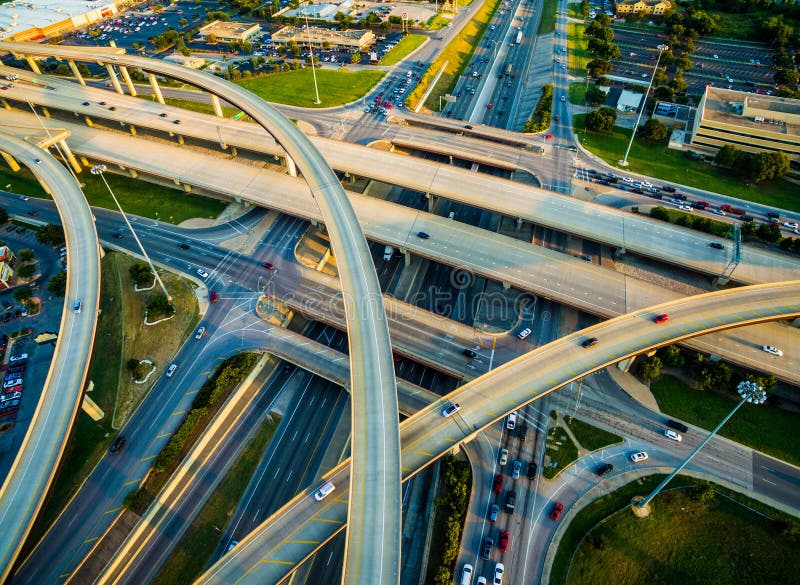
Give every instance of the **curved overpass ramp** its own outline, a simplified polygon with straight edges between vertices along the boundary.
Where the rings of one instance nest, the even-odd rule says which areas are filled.
[[[395,378],[387,323],[380,288],[365,237],[343,188],[323,157],[293,123],[274,108],[247,90],[214,76],[178,65],[142,57],[127,55],[114,48],[103,51],[93,48],[2,42],[0,48],[20,55],[94,61],[101,64],[134,67],[188,83],[205,90],[238,107],[275,138],[303,175],[328,229],[332,248],[337,259],[345,306],[351,366],[351,402],[353,473],[349,502],[350,529],[347,538],[345,572],[345,582],[378,583],[399,582],[401,523],[401,506],[399,421]],[[337,489],[337,496],[342,498],[343,490]]]
[[[644,351],[707,333],[754,323],[800,316],[800,280],[698,295],[621,316],[541,347],[460,388],[401,423],[402,465],[405,480],[462,442],[469,440],[481,430],[511,412],[577,379]],[[346,501],[333,497],[318,503],[306,492],[287,503],[197,581],[203,584],[273,584],[279,582],[347,524]],[[349,462],[345,461],[326,476],[338,486],[350,481]],[[445,419],[440,412],[448,401],[460,403],[461,411]],[[652,317],[665,312],[670,313],[670,321],[661,325],[652,324]],[[590,336],[598,337],[601,342],[585,350],[579,343]]]
[[[68,269],[65,300],[55,351],[40,399],[25,437],[10,471],[0,491],[0,525],[4,528],[0,541],[0,583],[6,579],[46,495],[65,447],[66,440],[81,403],[83,389],[91,355],[96,324],[100,285],[99,247],[93,216],[80,188],[66,169],[42,150],[15,137],[0,132],[1,149],[29,167],[36,177],[53,195],[62,223],[66,239]],[[79,314],[72,313],[72,303],[76,300],[82,301],[83,309]]]

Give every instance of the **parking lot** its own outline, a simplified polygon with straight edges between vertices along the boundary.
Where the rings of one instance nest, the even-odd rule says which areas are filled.
[[[742,91],[753,91],[757,89],[767,92],[773,89],[773,78],[775,71],[772,67],[772,51],[765,45],[740,41],[707,40],[699,39],[695,41],[696,51],[689,57],[695,66],[684,72],[684,78],[688,85],[689,93],[699,94],[707,84]],[[649,81],[658,53],[657,46],[666,39],[656,31],[635,28],[614,24],[615,41],[620,47],[621,57],[614,61],[612,74]]]

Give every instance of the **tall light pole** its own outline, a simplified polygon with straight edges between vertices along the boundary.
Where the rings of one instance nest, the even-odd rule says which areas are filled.
[[[107,169],[106,165],[98,164],[90,168],[90,173],[94,175],[99,175],[104,183],[121,214],[128,228],[132,234],[142,254],[148,263],[155,277],[168,301],[172,301],[172,298],[160,277],[144,247],[125,213],[107,181],[104,176],[104,173]]]
[[[311,62],[312,74],[315,92],[315,100],[314,104],[318,105],[321,104],[321,100],[320,100],[315,70],[316,68],[314,59],[307,14],[304,9],[304,15],[306,23],[306,27],[307,39],[309,47],[309,53]]]
[[[649,503],[689,462],[699,451],[708,442],[714,437],[719,430],[745,403],[762,404],[766,401],[766,393],[761,386],[754,382],[746,381],[741,381],[737,388],[737,391],[741,397],[740,401],[732,410],[665,479],[645,498],[637,497],[633,499],[632,506],[633,511],[637,516],[644,517],[649,514]]]
[[[659,53],[647,89],[644,95],[643,103],[638,115],[623,159],[617,163],[624,167],[629,165],[627,159],[634,139],[642,114],[646,107],[646,103],[654,78],[659,66],[660,58],[662,56],[663,52],[669,50],[669,45],[661,44],[657,46]]]

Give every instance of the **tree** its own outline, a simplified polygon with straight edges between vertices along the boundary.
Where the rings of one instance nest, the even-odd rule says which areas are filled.
[[[683,367],[684,363],[684,358],[682,353],[678,346],[674,345],[670,345],[659,351],[659,355],[661,356],[663,364],[672,367]]]
[[[25,248],[27,249],[20,249],[17,254],[19,260],[23,262],[29,262],[34,260],[35,256],[32,250]]]
[[[719,165],[728,168],[733,168],[736,164],[737,159],[739,158],[740,152],[739,148],[734,145],[724,144],[719,150],[715,156],[715,162]]]
[[[606,99],[606,93],[601,90],[597,87],[591,84],[586,91],[585,99],[587,104],[591,106],[599,105],[604,103]]]
[[[26,287],[19,287],[14,290],[13,296],[16,301],[24,305],[30,301],[33,296],[33,292],[30,288]]]
[[[137,286],[144,286],[153,282],[154,276],[148,264],[142,262],[138,262],[129,267],[129,273],[132,279]]]
[[[9,216],[6,210],[5,209],[0,207],[0,224],[4,224],[5,223],[9,220]]]
[[[27,279],[32,277],[36,272],[36,266],[32,264],[24,264],[26,265],[19,266],[16,270],[16,274],[19,278],[23,279]]]
[[[773,243],[777,242],[781,238],[780,227],[778,226],[763,223],[758,226],[756,230],[756,236],[760,239],[766,242]]]
[[[649,213],[650,217],[661,220],[666,221],[670,221],[670,216],[667,209],[662,206],[657,206],[650,209]]]
[[[669,101],[671,102],[674,98],[674,91],[671,87],[662,85],[657,87],[654,92],[654,96],[658,99],[664,101]]]
[[[216,44],[217,42],[217,36],[213,33],[209,33],[206,37],[206,42],[210,44]]]
[[[580,4],[580,13],[583,17],[584,19],[588,19],[589,15],[591,11],[590,3],[586,0],[582,0]]]
[[[48,291],[57,297],[65,297],[66,284],[67,276],[66,271],[61,271],[60,273],[56,274],[50,278],[48,286]]]
[[[594,59],[587,64],[587,69],[592,77],[596,78],[604,75],[610,72],[612,68],[611,64],[609,61],[602,59]]]
[[[761,152],[759,153],[743,153],[737,160],[737,166],[740,162],[744,163],[740,167],[743,174],[751,180],[756,183],[768,181],[786,174],[789,172],[790,164],[790,160],[787,154],[783,152]]]
[[[152,320],[172,315],[175,311],[175,307],[170,303],[164,294],[158,294],[147,306],[148,319]]]
[[[783,85],[794,85],[798,83],[798,79],[800,79],[800,76],[796,70],[784,68],[777,71],[774,76],[774,80],[776,84]]]
[[[586,128],[591,131],[598,132],[610,132],[613,128],[616,118],[616,111],[607,107],[602,107],[586,115],[585,120]]]
[[[657,356],[643,358],[639,368],[639,375],[643,382],[650,382],[660,377],[662,364],[661,359]]]
[[[650,118],[639,131],[638,135],[641,140],[648,142],[661,142],[667,139],[669,133],[666,127],[657,120]]]
[[[39,228],[36,233],[36,237],[39,242],[45,244],[49,244],[55,246],[65,244],[65,238],[63,230],[60,225],[48,224]]]
[[[673,92],[680,93],[686,91],[688,84],[684,79],[682,71],[678,71],[670,82],[669,86],[675,91]]]

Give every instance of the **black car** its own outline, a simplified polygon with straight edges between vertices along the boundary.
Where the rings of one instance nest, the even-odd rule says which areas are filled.
[[[767,214],[766,212],[766,217],[774,219],[779,219],[780,217],[780,215],[778,213],[774,212],[768,212]]]
[[[527,425],[523,425],[519,426],[517,431],[518,435],[519,438],[521,442],[525,442],[527,435],[528,428]]]
[[[159,114],[160,117],[165,118],[166,118],[168,114],[163,112]]]
[[[420,231],[416,234],[417,236],[418,237],[422,239],[429,239],[430,235],[428,233]]]
[[[177,246],[181,249],[186,250],[190,249],[190,247],[189,245],[185,243],[182,243]]]
[[[109,109],[111,111],[116,111],[116,106],[110,106]]]
[[[481,550],[481,556],[484,560],[488,560],[490,557],[491,549],[494,543],[492,538],[488,537],[484,539]]]
[[[465,348],[462,353],[466,356],[471,359],[473,359],[477,357],[477,353],[471,349]]]
[[[584,348],[588,348],[593,346],[599,342],[598,338],[594,337],[592,337],[585,340],[580,345]]]
[[[108,104],[104,101],[100,101],[99,103],[98,101],[99,105],[100,105],[104,106]]]
[[[711,242],[709,245],[711,248],[720,250],[724,250],[725,248],[726,247],[722,244],[717,242]]]
[[[120,233],[115,233],[113,237],[116,239],[123,239],[124,237],[124,235]]]
[[[661,189],[662,190],[668,193],[675,193],[677,189],[671,186],[662,186]]]
[[[89,106],[91,102],[85,101],[81,103],[83,104],[81,105],[85,106]]]
[[[466,129],[473,129],[473,126],[469,124],[467,124],[463,127]]]
[[[177,119],[173,121],[173,124],[179,125],[181,124],[181,120]]]
[[[126,441],[125,437],[121,436],[117,436],[112,443],[109,451],[112,455],[116,455],[120,452],[124,445]]]
[[[516,496],[515,491],[510,491],[507,495],[506,503],[505,508],[506,513],[513,514],[515,508]]]
[[[537,465],[535,462],[531,461],[528,466],[527,473],[527,478],[531,480],[535,479],[537,472]]]
[[[613,465],[609,463],[604,463],[594,471],[599,476],[603,476],[612,471],[613,469]]]
[[[677,421],[671,419],[667,421],[667,426],[679,431],[680,432],[685,433],[689,430],[687,426]]]

